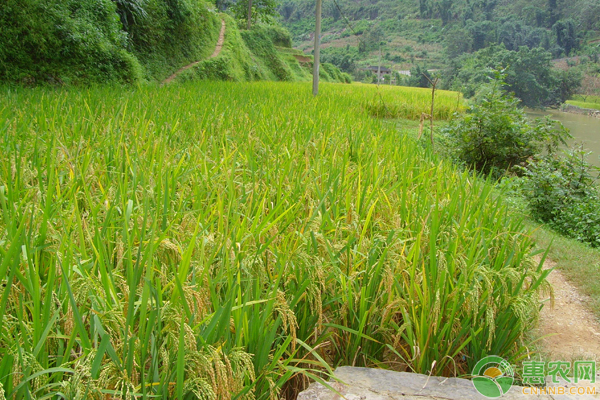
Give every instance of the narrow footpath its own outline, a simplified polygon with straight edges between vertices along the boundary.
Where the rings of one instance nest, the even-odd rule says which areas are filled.
[[[587,307],[589,299],[578,291],[576,287],[572,285],[558,269],[554,269],[547,278],[554,291],[554,304],[550,304],[550,298],[542,308],[536,334],[543,337],[539,345],[543,357],[549,361],[563,361],[570,362],[578,360],[595,360],[600,367],[600,324],[597,318]],[[596,369],[596,381],[593,385],[585,381],[584,385],[564,382],[560,385],[565,387],[580,386],[596,386],[596,393],[600,393],[600,368]],[[547,259],[544,266],[547,270],[556,267],[555,261]]]
[[[218,40],[214,51],[211,56],[206,59],[216,58],[220,53],[224,43],[224,38],[226,26],[225,21],[221,19],[221,28]],[[183,67],[178,70],[173,74],[165,80],[163,81],[163,85],[167,84],[171,82],[182,72],[193,67],[198,64],[205,60],[199,60]]]
[[[586,304],[589,300],[576,289],[557,268],[549,274],[548,280],[554,290],[554,306],[548,301],[542,309],[538,328],[542,336],[546,336],[542,341],[541,347],[543,352],[552,359],[559,360],[590,359],[600,361],[600,325],[594,314],[587,309]],[[547,259],[545,265],[547,269],[554,268],[556,264],[551,260]]]

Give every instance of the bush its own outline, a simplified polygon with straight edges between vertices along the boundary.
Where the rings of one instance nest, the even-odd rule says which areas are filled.
[[[43,83],[84,83],[114,81],[131,82],[138,80],[141,74],[140,66],[136,59],[125,50],[126,36],[122,30],[114,3],[109,0],[68,0],[64,1],[52,0],[41,1],[25,0],[4,0],[0,10],[0,81],[16,82],[33,85]]]
[[[292,38],[290,32],[286,29],[280,26],[274,25],[269,25],[264,27],[271,40],[275,46],[285,47],[288,48],[292,48]]]
[[[565,128],[559,123],[552,121],[548,118],[536,120],[535,124],[530,125],[523,110],[519,108],[519,102],[512,93],[507,93],[502,90],[504,75],[500,72],[496,72],[496,78],[489,84],[484,86],[476,99],[476,103],[469,108],[466,114],[454,119],[444,131],[444,135],[451,155],[456,161],[485,174],[490,174],[496,178],[501,177],[515,165],[523,164],[529,159],[545,150],[552,153],[569,135]]]
[[[272,40],[278,36],[275,32],[272,27],[261,25],[256,25],[250,30],[246,30],[240,31],[240,35],[247,47],[259,61],[262,64],[274,75],[269,78],[281,81],[292,81],[294,77],[293,73],[281,57]]]
[[[572,150],[563,157],[545,156],[534,161],[525,169],[524,192],[532,216],[539,221],[547,223],[562,234],[576,239],[596,247],[600,247],[600,198],[593,173],[598,172],[598,168],[590,166],[585,160],[586,153],[582,150]]]

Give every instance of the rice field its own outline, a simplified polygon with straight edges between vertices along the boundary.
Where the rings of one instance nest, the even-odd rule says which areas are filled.
[[[367,85],[355,83],[351,90],[353,98],[362,97],[365,110],[372,116],[387,118],[398,118],[415,120],[419,120],[424,112],[426,114],[431,114],[431,89],[411,87],[401,87],[385,85]],[[457,112],[463,112],[465,109],[462,93],[442,90],[436,90],[435,94],[434,109],[433,117],[437,120],[445,120],[449,119]]]
[[[466,374],[483,355],[496,354],[516,362],[526,354],[525,334],[535,320],[547,272],[532,261],[533,243],[522,223],[492,191],[492,185],[462,173],[380,119],[372,117],[368,102],[380,99],[375,86],[323,84],[319,98],[311,97],[309,83],[193,83],[163,87],[68,89],[1,89],[0,109],[0,399],[291,399],[312,379],[324,379],[338,365],[374,366],[450,376]],[[419,91],[381,88],[388,107],[404,104]],[[457,93],[437,102],[440,118],[455,112]],[[420,91],[427,106],[430,91]]]

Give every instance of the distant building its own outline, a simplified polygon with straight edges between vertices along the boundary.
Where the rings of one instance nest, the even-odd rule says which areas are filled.
[[[379,72],[378,79],[381,80],[384,75],[391,74],[393,71],[391,69],[381,66],[383,67],[375,66],[369,66],[363,69],[371,71],[377,75],[379,70]]]

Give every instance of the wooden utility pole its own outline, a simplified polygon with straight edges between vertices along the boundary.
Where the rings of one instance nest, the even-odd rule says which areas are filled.
[[[430,118],[431,124],[430,139],[432,147],[433,150],[434,146],[434,138],[433,134],[434,126],[434,113],[435,93],[437,84],[439,80],[439,77],[436,77],[434,81],[433,81],[428,77],[426,73],[423,73],[423,75],[429,82],[432,86],[432,90],[431,111]],[[422,130],[422,124],[421,126],[421,132]]]
[[[433,133],[434,125],[434,111],[435,95],[436,87],[439,78],[436,78],[432,83],[432,90],[431,111],[431,129],[430,138],[432,149],[434,148],[434,137]]]
[[[250,30],[251,26],[252,5],[252,0],[248,0],[248,10],[247,25],[247,29]]]
[[[379,86],[381,78],[381,45],[380,43],[379,50],[379,58],[378,62],[377,79],[377,86]]]
[[[319,76],[320,52],[320,46],[321,24],[321,16],[322,0],[317,0],[316,9],[316,21],[314,43],[314,54],[313,77],[313,95],[316,96],[318,95]]]

